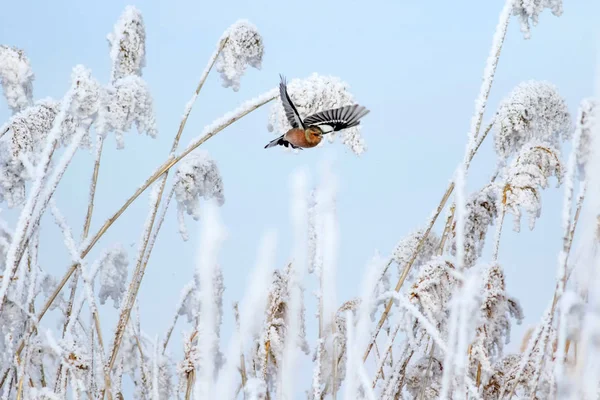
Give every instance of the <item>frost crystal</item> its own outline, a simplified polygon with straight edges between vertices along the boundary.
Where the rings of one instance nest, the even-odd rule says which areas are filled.
[[[146,36],[144,23],[141,12],[135,6],[127,6],[120,17],[114,28],[113,32],[106,36],[110,47],[110,55],[112,62],[111,83],[130,75],[142,76],[142,69],[145,65],[145,40]]]
[[[306,79],[293,79],[287,84],[288,92],[301,117],[304,118],[317,112],[348,105],[355,104],[353,95],[348,91],[349,85],[338,78],[329,76],[321,76],[315,73]],[[361,124],[351,128],[345,129],[337,133],[328,134],[330,142],[339,134],[343,143],[350,147],[353,152],[358,155],[362,154],[366,149],[364,141],[360,134],[361,130]],[[271,107],[267,129],[271,132],[275,131],[279,135],[283,134],[291,128],[284,111],[281,101],[277,101]]]
[[[34,74],[33,73],[28,59],[22,50],[4,45],[0,45],[0,79],[7,102],[14,114],[26,108],[32,103]]]
[[[486,236],[489,226],[493,224],[497,216],[497,194],[498,188],[494,185],[489,185],[472,195],[466,206],[464,228],[464,246],[465,250],[464,259],[465,268],[473,266],[481,255],[485,242]],[[454,222],[448,245],[452,255],[456,255],[457,251],[457,242],[455,224]]]
[[[249,65],[257,69],[261,68],[263,54],[264,52],[263,40],[256,27],[251,23],[245,20],[239,20],[227,29],[221,40],[227,40],[216,62],[216,69],[221,75],[224,87],[232,87],[233,91],[238,91],[240,86],[240,79]]]
[[[531,27],[530,22],[535,26],[538,24],[539,16],[545,8],[549,8],[556,17],[561,16],[563,11],[562,0],[515,0],[513,8],[513,15],[519,16],[521,23],[521,31],[526,39],[529,39],[531,35],[530,32]]]
[[[225,201],[223,190],[223,182],[216,163],[210,157],[208,152],[199,149],[191,153],[181,162],[176,174],[175,190],[175,194],[178,204],[178,213],[180,224],[180,231],[184,240],[187,240],[187,234],[183,220],[184,212],[192,216],[194,220],[200,219],[199,200],[201,196],[208,200],[213,198],[217,200],[218,205],[222,206]]]
[[[533,140],[558,148],[561,141],[569,139],[572,132],[572,126],[571,119],[566,102],[559,94],[555,86],[547,82],[528,81],[520,84],[503,100],[498,109],[494,125],[495,131],[495,149],[502,165],[510,157],[519,152],[524,145]]]
[[[98,130],[101,134],[105,135],[109,132],[114,131],[116,136],[117,146],[120,150],[124,147],[123,134],[131,129],[135,122],[139,133],[145,133],[154,138],[157,133],[156,124],[153,105],[153,101],[146,84],[139,76],[132,75],[116,80],[113,85],[108,87],[102,95],[101,106],[99,111]]]
[[[102,262],[100,276],[101,283],[98,296],[101,304],[104,304],[109,297],[113,299],[115,308],[118,308],[126,288],[128,260],[126,251],[122,246],[118,245],[109,251]]]

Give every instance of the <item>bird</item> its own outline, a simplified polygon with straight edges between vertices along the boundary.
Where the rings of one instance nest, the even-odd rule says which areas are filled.
[[[290,147],[294,149],[312,148],[318,145],[321,141],[324,134],[338,131],[359,125],[360,119],[371,111],[357,104],[344,106],[338,108],[330,109],[318,112],[307,117],[303,120],[300,116],[296,108],[287,91],[287,83],[285,77],[280,74],[280,83],[279,87],[281,100],[284,108],[285,114],[292,128],[282,135],[268,143],[264,148],[268,148],[278,146]]]

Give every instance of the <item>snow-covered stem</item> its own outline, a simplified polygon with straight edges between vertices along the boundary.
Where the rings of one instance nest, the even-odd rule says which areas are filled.
[[[501,235],[503,224],[506,212],[505,200],[503,200],[500,212],[498,215],[496,222],[496,227],[494,243],[493,251],[492,256],[492,263],[496,262],[498,258]]]
[[[62,214],[54,203],[54,199],[50,201],[51,211],[57,224],[60,228],[65,238],[65,242],[72,258],[75,262],[79,264],[82,272],[82,279],[84,283],[84,288],[85,296],[88,302],[93,318],[101,356],[103,359],[104,350],[100,320],[92,283],[87,274],[85,263],[83,263],[81,259],[77,259],[78,253],[71,230]],[[110,397],[110,377],[107,369],[105,372],[105,384]],[[74,318],[78,318],[76,314]]]
[[[93,212],[95,196],[100,164],[104,141],[104,137],[101,135],[97,135],[96,153],[95,156],[94,168],[90,185],[88,206],[83,229],[82,240],[84,240],[88,237]]]
[[[455,180],[456,184],[456,212],[455,210],[456,230],[457,264],[456,266],[459,271],[463,269],[465,261],[465,236],[464,234],[466,210],[466,188],[468,168],[472,152],[476,145],[476,139],[480,129],[499,58],[506,34],[508,25],[515,0],[505,0],[504,6],[500,14],[498,23],[493,37],[492,44],[483,75],[483,81],[480,88],[480,92],[475,104],[475,112],[471,120],[470,129],[468,133],[468,138],[465,150],[463,163],[458,167]]]
[[[88,205],[83,228],[82,240],[84,240],[88,237],[93,212],[96,187],[98,177],[100,162],[104,139],[103,135],[97,135],[96,153],[95,156],[94,168],[90,185],[89,198]],[[72,316],[71,312],[75,298],[76,291],[79,280],[78,274],[76,273],[71,286],[71,292],[69,296],[69,301],[66,314],[66,318],[63,327],[63,340]],[[62,371],[62,364],[60,365],[56,383],[57,384]],[[101,342],[101,336],[99,336]]]
[[[115,332],[115,336],[111,348],[111,355],[105,369],[112,370],[130,317],[131,311],[134,306],[144,272],[143,265],[143,259],[145,250],[156,214],[157,207],[151,207],[156,204],[158,196],[162,193],[163,186],[157,186],[152,188],[149,202],[151,206],[150,212],[146,219],[142,233],[142,237],[138,249],[138,253],[136,257],[136,265],[125,299],[125,303],[121,308],[119,318]]]
[[[168,345],[170,339],[178,319],[180,311],[184,304],[195,288],[194,282],[192,280],[184,287],[181,293],[179,302],[176,307],[176,310],[171,323],[168,329],[163,342],[163,347],[162,354],[164,354]]]
[[[427,227],[418,244],[412,254],[407,264],[404,268],[399,278],[394,291],[399,292],[405,281],[418,255],[426,241],[434,225],[445,206],[455,187],[455,182],[450,182],[431,218],[428,222]],[[386,305],[386,307],[380,318],[371,340],[368,345],[363,357],[363,363],[367,360],[379,333],[388,316],[393,304],[393,299],[390,299]],[[471,161],[490,131],[493,125],[493,122],[487,126],[484,134],[479,137],[476,145],[471,151],[468,158],[467,169]],[[392,261],[390,260],[388,266]]]
[[[158,217],[158,221],[154,230],[150,237],[144,257],[144,269],[148,262],[155,244],[158,234],[159,233],[165,218],[167,212],[175,191],[175,186],[174,184],[169,192]]]
[[[177,149],[180,139],[194,104],[207,78],[209,73],[214,65],[219,55],[228,41],[227,37],[219,41],[217,48],[209,60],[207,65],[204,70],[200,78],[199,82],[195,91],[192,97],[188,102],[181,120],[178,131],[174,139],[171,150],[171,154],[174,154]]]

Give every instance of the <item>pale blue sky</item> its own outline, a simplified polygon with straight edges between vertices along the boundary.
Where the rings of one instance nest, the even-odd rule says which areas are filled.
[[[60,97],[67,89],[72,66],[82,62],[104,84],[111,72],[106,38],[126,4],[134,4],[143,12],[147,35],[147,65],[143,74],[154,96],[160,133],[155,140],[132,133],[125,137],[125,149],[117,152],[113,136],[108,140],[103,155],[92,232],[98,228],[167,155],[181,115],[222,32],[240,17],[255,23],[265,40],[263,70],[250,69],[242,79],[239,93],[222,87],[217,73],[212,72],[191,115],[182,140],[183,146],[201,132],[203,126],[244,101],[277,86],[279,72],[291,78],[309,76],[312,72],[335,75],[349,83],[356,100],[372,111],[362,122],[368,151],[359,158],[339,143],[295,155],[262,146],[273,137],[266,129],[268,108],[259,109],[203,145],[217,161],[224,179],[226,202],[221,211],[229,233],[221,258],[226,282],[224,336],[227,340],[232,326],[231,302],[241,298],[262,232],[273,226],[279,233],[278,265],[283,267],[291,254],[289,216],[289,174],[298,167],[309,166],[315,183],[319,164],[327,154],[336,157],[335,170],[340,181],[339,208],[341,239],[337,298],[342,301],[358,294],[364,265],[377,248],[386,256],[401,237],[426,222],[463,155],[467,131],[502,1],[326,1],[280,2],[258,1],[184,2],[132,1],[88,2],[59,0],[51,2],[13,1],[3,3],[0,19],[0,43],[21,47],[27,52],[35,72],[34,97]],[[517,18],[512,17],[486,117],[515,85],[528,78],[554,82],[574,113],[581,98],[592,94],[596,26],[600,3],[589,1],[567,2],[559,19],[545,10],[529,41],[523,39]],[[513,233],[510,217],[503,233],[499,260],[505,268],[508,291],[521,300],[527,323],[535,323],[550,300],[554,285],[557,255],[561,241],[560,216],[562,193],[552,187],[544,192],[542,216],[533,232]],[[191,238],[186,244],[180,239],[173,207],[158,240],[140,291],[142,328],[150,335],[163,335],[183,285],[192,278],[197,229],[189,219]],[[57,201],[79,236],[83,221],[92,166],[90,154],[79,153],[58,190]],[[99,248],[119,241],[128,246],[138,240],[148,208],[146,193],[119,219],[89,257],[97,256]],[[41,259],[44,267],[61,275],[69,263],[58,229],[46,218]],[[469,188],[474,190],[490,178],[495,161],[491,140],[487,140],[474,162],[469,177]],[[113,331],[116,315],[107,305],[101,311],[107,336]],[[510,349],[519,344],[524,327],[516,327]],[[0,101],[0,121],[10,117],[3,97]],[[314,335],[315,326],[310,307],[309,328]]]

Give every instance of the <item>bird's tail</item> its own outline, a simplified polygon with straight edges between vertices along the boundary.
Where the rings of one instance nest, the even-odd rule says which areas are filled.
[[[264,147],[265,149],[279,145],[284,145],[284,147],[287,143],[288,142],[283,139],[284,135],[281,135],[281,136],[271,141]]]

